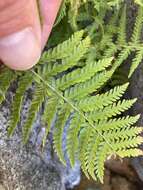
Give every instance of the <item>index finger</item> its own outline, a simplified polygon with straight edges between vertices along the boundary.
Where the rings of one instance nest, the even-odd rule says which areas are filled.
[[[40,0],[40,10],[42,18],[42,46],[43,48],[45,44],[46,43],[48,38],[50,34],[55,20],[59,9],[61,4],[62,0]]]

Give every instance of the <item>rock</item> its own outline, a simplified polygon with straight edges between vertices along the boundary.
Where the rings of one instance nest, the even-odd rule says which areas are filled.
[[[121,159],[109,159],[111,160],[107,160],[106,163],[106,168],[112,172],[114,172],[114,173],[125,177],[129,180],[135,182],[139,181],[138,180],[138,177],[135,171],[132,167],[130,162],[129,159],[119,160]]]
[[[132,162],[132,164],[138,175],[141,181],[143,182],[143,158],[141,157],[137,157],[139,158],[133,158],[131,164]]]
[[[119,176],[117,177],[113,177],[111,181],[112,185],[112,190],[137,190],[135,186],[134,186],[125,178]]]
[[[21,123],[23,123],[25,119],[25,116],[27,112],[30,100],[28,99],[25,101],[22,113],[22,120],[15,132],[13,136],[10,138],[7,137],[7,131],[10,109],[10,102],[12,95],[10,91],[8,102],[7,100],[0,108],[0,184],[1,190],[3,186],[7,190],[65,190],[67,185],[70,188],[75,186],[80,180],[80,173],[79,164],[76,165],[75,168],[71,169],[69,164],[66,168],[60,163],[56,155],[53,150],[52,143],[52,137],[50,134],[43,151],[41,148],[41,142],[44,132],[44,127],[43,129],[40,120],[41,116],[39,113],[33,127],[33,131],[30,138],[29,142],[24,146],[22,142]]]
[[[111,187],[110,180],[111,182],[111,174],[109,170],[105,170],[105,173],[104,184],[99,183],[99,181],[97,181],[97,182],[91,179],[90,180],[88,179],[83,175],[82,176],[80,185],[75,188],[75,190],[112,190]]]
[[[7,138],[6,130],[8,117],[9,108],[4,106],[1,110],[0,115],[0,175],[0,181],[3,186],[10,190],[55,190],[65,190],[64,184],[62,184],[62,180],[60,174],[56,166],[56,162],[52,161],[46,154],[50,155],[51,147],[49,140],[47,144],[46,152],[41,152],[37,145],[30,142],[25,146],[23,144],[21,138],[21,134],[18,129],[15,134],[11,139]],[[35,124],[38,125],[38,122]],[[34,134],[33,137],[34,140]]]
[[[101,190],[112,190],[111,185],[111,174],[110,170],[108,170],[106,168],[105,172],[104,183],[103,185],[102,183]]]

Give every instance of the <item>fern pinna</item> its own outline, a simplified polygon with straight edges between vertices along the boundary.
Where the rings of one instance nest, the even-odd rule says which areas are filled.
[[[128,74],[128,78],[130,78],[136,69],[138,65],[142,62],[143,58],[143,45],[142,38],[141,33],[142,35],[143,17],[143,7],[139,6],[137,8],[136,18],[132,30],[130,37],[128,34],[128,30],[127,25],[128,25],[127,16],[127,11],[126,4],[123,8],[118,11],[115,12],[110,18],[108,22],[104,24],[103,28],[104,32],[105,35],[100,35],[101,39],[96,45],[95,43],[95,48],[97,52],[96,56],[104,58],[110,57],[112,56],[116,58],[114,62],[115,64],[115,69],[128,60],[129,56],[133,58],[129,61],[131,66]],[[93,38],[95,37],[94,35],[96,34],[92,34],[91,37]]]
[[[128,60],[129,57],[132,57],[130,70],[127,76],[130,78],[139,64],[143,58],[143,50],[142,45],[143,47],[142,37],[143,15],[143,7],[141,1],[135,0],[134,2],[138,4],[136,11],[136,18],[130,36],[128,34],[128,27],[127,29],[128,21],[128,17],[126,7],[126,2],[123,0],[113,1],[115,0],[107,0],[103,1],[97,0],[88,0],[90,1],[79,0],[72,6],[73,0],[64,0],[61,9],[59,16],[60,20],[63,19],[66,14],[72,14],[72,21],[70,18],[69,22],[74,30],[78,30],[80,27],[84,28],[89,35],[92,41],[92,53],[95,58],[102,59],[108,57],[115,57],[114,62],[116,61],[114,69],[118,67],[123,63]],[[107,11],[112,9],[112,12],[110,16],[107,16]],[[77,10],[80,12],[77,14]],[[65,7],[70,7],[69,9]]]
[[[101,89],[111,77],[114,71],[114,58],[112,57],[96,60],[91,56],[90,45],[90,38],[84,36],[84,31],[78,31],[70,39],[44,53],[39,64],[33,69],[25,73],[16,73],[8,70],[8,72],[1,72],[1,84],[3,93],[6,93],[7,90],[12,82],[18,77],[18,86],[11,107],[11,113],[8,131],[8,135],[12,135],[16,127],[20,120],[20,115],[25,95],[25,91],[34,85],[34,91],[26,121],[23,125],[23,140],[25,144],[28,140],[33,124],[39,111],[44,104],[44,110],[42,118],[43,126],[45,126],[45,135],[42,142],[44,147],[47,136],[54,122],[53,139],[54,147],[57,154],[62,162],[66,163],[63,150],[63,133],[68,124],[66,140],[66,149],[71,165],[74,166],[75,160],[80,159],[81,167],[86,176],[94,179],[98,179],[103,182],[104,170],[104,163],[109,156],[113,155],[117,155],[121,157],[126,157],[142,155],[142,151],[137,148],[143,140],[139,135],[143,130],[139,127],[131,127],[139,120],[139,115],[135,116],[126,116],[122,114],[129,109],[137,99],[129,100],[122,100],[121,98],[128,87],[128,83],[121,86],[115,87],[107,92],[101,93]],[[4,100],[5,94],[1,94],[2,100]]]

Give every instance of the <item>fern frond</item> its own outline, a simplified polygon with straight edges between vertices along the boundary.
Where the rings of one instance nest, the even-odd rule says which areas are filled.
[[[96,75],[89,80],[84,83],[78,84],[71,88],[65,91],[65,97],[70,98],[68,99],[73,99],[77,100],[83,98],[89,94],[90,94],[97,91],[100,88],[109,80],[110,77],[111,79],[112,73],[113,72],[109,71],[107,72],[103,72]]]
[[[86,99],[82,99],[78,102],[77,106],[83,111],[86,112],[95,110],[102,109],[106,106],[108,106],[120,99],[125,92],[129,84],[127,82],[127,84],[120,86],[114,88],[104,94],[102,94],[85,98]]]
[[[75,1],[71,0],[69,1],[70,7],[70,8],[68,12],[69,22],[71,26],[71,29],[72,27],[73,31],[77,31],[78,27],[77,25],[77,21],[78,11],[82,4],[86,2],[86,0],[79,0]]]
[[[139,149],[135,148],[131,148],[127,150],[121,150],[117,151],[117,156],[118,154],[121,158],[130,157],[134,157],[143,156],[143,151]]]
[[[111,142],[111,144],[114,150],[118,151],[122,151],[123,149],[123,151],[129,148],[135,148],[136,146],[136,148],[141,144],[143,143],[143,138],[141,137],[133,137],[132,139],[132,137],[127,139],[123,139],[121,140],[116,142],[116,141]]]
[[[87,178],[90,179],[90,177],[87,170],[87,164],[86,166],[87,162],[85,160],[86,152],[87,148],[86,144],[87,146],[87,141],[84,140],[87,139],[89,136],[89,132],[90,128],[88,127],[87,129],[83,128],[84,129],[81,129],[79,137],[79,155],[80,165],[82,170]]]
[[[112,129],[116,129],[124,127],[130,126],[136,123],[138,120],[140,116],[141,115],[139,115],[130,117],[129,116],[123,117],[116,119],[110,119],[109,121],[105,120],[106,121],[100,121],[97,125],[97,129],[99,129],[100,131],[101,127],[103,131],[111,130]]]
[[[142,128],[140,127],[131,127],[127,126],[129,127],[125,127],[111,130],[107,132],[102,133],[109,139],[109,141],[113,139],[117,141],[124,140],[130,138],[136,137],[143,132]]]
[[[0,76],[0,104],[5,100],[5,96],[7,91],[10,86],[11,83],[15,80],[17,76],[14,72],[7,68],[3,68],[1,71]]]
[[[51,49],[47,52],[44,53],[41,58],[40,63],[50,62],[52,61],[56,61],[58,59],[62,59],[68,57],[71,53],[72,52],[74,51],[76,46],[78,46],[81,41],[82,37],[83,37],[84,31],[83,30],[79,31],[73,34],[71,38],[66,41],[65,41],[57,46],[53,49]]]
[[[88,127],[87,129],[83,128],[80,133],[79,138],[79,159],[81,163],[81,168],[84,173],[89,180],[90,178],[88,171],[87,162],[88,162],[87,153],[87,149],[88,147],[86,146],[90,144],[88,143],[87,145],[88,140],[87,140],[90,136],[90,134],[92,134],[91,128]]]
[[[139,7],[138,10],[138,14],[136,18],[135,24],[133,32],[131,39],[131,42],[136,43],[138,43],[141,37],[141,33],[143,20],[143,8],[141,7]]]
[[[54,148],[59,158],[63,164],[66,164],[65,161],[63,153],[62,143],[63,141],[62,142],[63,138],[63,134],[64,128],[69,117],[71,112],[71,107],[67,104],[66,104],[62,106],[61,111],[60,109],[57,116],[56,123],[54,129],[53,140],[54,138]]]
[[[109,147],[107,143],[105,143],[103,138],[97,134],[97,132],[92,129],[88,129],[88,139],[85,135],[82,143],[86,142],[86,147],[83,147],[82,154],[84,153],[83,157],[81,157],[82,161],[81,162],[81,166],[88,177],[89,177],[89,174],[95,181],[98,177],[102,183],[103,182],[104,170],[104,164],[108,156],[109,155],[113,154],[122,155],[122,151],[123,151],[123,155],[128,155],[132,153],[128,152],[128,148],[135,147],[133,146],[137,147],[143,140],[143,139],[137,136],[142,132],[142,128],[135,127],[130,128],[130,127],[125,128],[123,125],[122,128],[117,130],[115,129],[104,132],[103,135],[108,139],[111,144],[112,149]],[[132,155],[137,155],[141,152],[139,151],[135,152],[134,151]],[[121,150],[120,147],[120,142],[121,144]],[[99,129],[102,131],[102,128]],[[115,146],[112,145],[115,143]],[[130,143],[131,140],[131,145]]]
[[[111,119],[108,119],[122,113],[126,110],[133,104],[135,100],[129,101],[122,101],[117,102],[123,94],[127,88],[128,84],[115,88],[104,94],[99,95],[95,95],[92,97],[88,97],[89,101],[87,104],[85,101],[84,110],[85,113],[82,113],[82,109],[79,109],[82,101],[77,102],[73,105],[73,100],[80,100],[81,97],[78,99],[72,97],[71,99],[63,93],[63,96],[60,91],[43,79],[39,76],[38,76],[45,86],[49,87],[59,98],[63,99],[62,108],[61,112],[58,113],[59,119],[57,117],[57,122],[56,127],[54,131],[54,144],[55,150],[63,163],[65,163],[62,146],[62,141],[65,125],[69,118],[72,112],[75,111],[75,115],[79,115],[85,121],[80,123],[80,118],[76,117],[71,118],[71,120],[68,132],[67,145],[67,149],[71,164],[74,165],[76,156],[80,159],[81,163],[81,167],[83,171],[87,177],[91,176],[95,179],[98,178],[103,181],[104,162],[110,154],[115,154],[118,148],[112,146],[112,142],[115,142],[119,147],[118,142],[125,145],[126,143],[122,142],[130,138],[135,141],[138,137],[137,136],[139,133],[138,129],[135,128],[134,130],[129,128],[136,123],[140,116],[128,117],[130,116]],[[112,75],[113,72],[111,68],[111,71],[104,72],[106,71],[97,72],[95,76],[85,82],[77,84],[73,87],[66,90],[70,90],[78,85],[79,87],[77,95],[80,94],[80,90],[84,90],[81,86],[92,80],[92,78],[96,77],[100,82],[108,72]],[[105,110],[100,113],[106,116],[104,120],[102,119],[98,122],[94,122],[94,119],[88,117],[88,110],[96,110],[97,106],[97,110],[101,109]],[[98,82],[96,84],[94,80],[95,87],[92,86],[88,88],[87,87],[88,93],[83,98],[84,102],[88,95],[94,91],[89,90],[90,88],[95,90],[98,85]],[[69,105],[70,109],[66,115],[65,110],[66,105]],[[96,137],[99,137],[98,144],[94,145]],[[71,140],[74,135],[75,143],[71,143]],[[96,153],[92,151],[92,147],[97,149]],[[94,160],[94,163],[90,162],[91,156]],[[85,109],[85,105],[88,105],[87,110]],[[96,118],[96,111],[94,117],[92,118]],[[95,101],[91,101],[93,97]],[[125,150],[129,148],[125,146]],[[98,78],[100,76],[101,76],[100,81]],[[102,169],[102,172],[97,170]],[[113,108],[116,110],[112,112]],[[115,135],[116,132],[119,135]],[[139,145],[142,142],[138,142]],[[109,111],[110,114],[106,113]],[[88,108],[91,106],[93,108]],[[106,151],[104,152],[104,147]],[[79,156],[78,153],[78,149],[79,151]],[[99,161],[97,154],[99,157]]]
[[[95,174],[95,166],[98,150],[98,148],[101,142],[101,139],[99,135],[96,135],[98,134],[94,132],[96,131],[92,131],[91,136],[90,134],[89,139],[87,143],[87,152],[85,158],[86,164],[86,166],[87,164],[86,169],[91,177],[95,180],[97,180],[97,176]]]
[[[106,143],[102,143],[102,147],[100,144],[98,151],[95,164],[96,165],[95,170],[96,168],[96,174],[98,178],[101,182],[102,183],[103,183],[104,171],[105,170],[104,165],[105,162],[110,150],[109,149],[109,145],[108,147]]]
[[[126,20],[126,5],[123,9],[121,17],[119,23],[120,23],[118,29],[118,43],[121,45],[125,45],[127,43],[126,36],[126,23],[127,25]]]
[[[88,114],[88,118],[92,119],[92,120],[97,122],[99,120],[106,120],[113,117],[114,116],[116,116],[121,114],[130,108],[131,108],[131,107],[136,101],[136,99],[132,100],[126,100],[120,101],[116,103],[112,104],[112,105],[107,107],[107,105],[104,109],[100,109],[98,110],[97,108],[97,111],[94,111]]]
[[[13,133],[15,129],[16,128],[18,123],[20,120],[20,114],[25,93],[28,88],[29,87],[31,86],[33,79],[32,75],[30,74],[32,73],[28,73],[26,74],[20,78],[20,81],[18,83],[18,88],[15,95],[13,100],[12,105],[10,120],[9,124],[8,133],[9,136],[13,135]]]
[[[43,102],[45,98],[46,93],[45,88],[41,85],[42,86],[37,85],[36,87],[34,96],[30,106],[29,111],[28,117],[23,127],[23,139],[24,143],[27,143],[28,139],[30,135],[31,129],[36,117],[38,112],[40,109]]]
[[[74,46],[74,50],[70,52],[68,56],[62,59],[62,63],[60,64],[56,62],[57,63],[49,63],[47,66],[47,68],[45,74],[49,76],[56,76],[57,74],[67,70],[67,69],[71,68],[76,65],[79,60],[86,54],[90,45],[90,39],[91,38],[87,37],[86,38],[78,43],[78,46]]]
[[[112,44],[111,43],[110,48],[107,48],[104,52],[103,58],[106,59],[104,58],[108,58],[112,57],[117,53],[118,49],[116,45]]]
[[[118,56],[115,61],[114,64],[113,70],[115,71],[126,59],[127,61],[127,59],[131,52],[130,47],[126,46],[128,47],[123,48],[119,53]]]
[[[138,66],[141,62],[143,58],[143,49],[137,51],[135,56],[132,62],[129,74],[129,76],[130,78]]]
[[[56,21],[54,25],[54,27],[60,23],[62,19],[66,16],[66,10],[67,6],[66,5],[65,0],[63,0],[62,3],[61,8],[60,6],[60,10],[57,17]]]
[[[112,139],[110,137],[111,140],[114,139],[118,144],[121,140],[121,142],[135,138],[137,139],[139,136],[139,135],[142,131],[141,132],[135,128],[135,129],[132,127],[129,128],[129,126],[126,130],[124,129],[122,129],[117,131],[117,136],[112,138]],[[113,132],[114,134],[116,133],[114,132]]]
[[[113,58],[105,58],[107,59],[100,60],[97,62],[91,62],[86,64],[86,66],[80,69],[78,69],[72,72],[65,75],[61,78],[57,79],[56,84],[57,88],[61,89],[59,90],[64,90],[69,87],[73,85],[78,83],[85,82],[87,80],[88,80],[98,72],[105,70],[105,69],[111,65],[111,62]]]
[[[52,123],[56,115],[58,103],[58,101],[57,97],[53,95],[53,97],[49,98],[48,99],[45,105],[45,109],[42,117],[42,121],[43,123],[46,127],[45,134],[43,138],[43,146],[45,146],[46,141],[48,133],[49,133],[52,125]]]
[[[67,151],[72,168],[75,164],[75,158],[76,158],[78,153],[79,143],[78,135],[80,131],[82,122],[83,119],[80,117],[79,116],[77,113],[75,113],[70,123],[69,130],[68,128],[67,144]]]
[[[104,161],[106,160],[107,156],[111,154],[115,154],[120,148],[119,144],[121,143],[121,150],[136,147],[141,143],[140,137],[135,136],[140,133],[140,129],[135,129],[133,130],[128,127],[136,123],[140,116],[128,117],[130,116],[100,121],[93,124],[92,120],[82,113],[68,98],[60,94],[55,87],[50,85],[39,76],[38,76],[41,81],[42,80],[43,84],[49,88],[58,96],[63,99],[66,103],[62,104],[62,108],[58,111],[56,124],[54,132],[54,144],[55,150],[63,163],[65,163],[62,146],[62,141],[64,129],[66,123],[70,117],[71,113],[74,111],[81,116],[84,120],[84,122],[77,126],[77,120],[73,120],[73,124],[71,127],[72,133],[70,129],[69,132],[73,135],[76,140],[71,152],[69,153],[70,146],[68,152],[70,156],[71,163],[74,164],[74,160],[77,154],[75,153],[80,149],[79,157],[81,162],[81,166],[83,170],[88,177],[91,176],[99,178],[101,180],[103,179],[104,165]],[[97,136],[99,136],[99,144],[94,146],[98,148],[96,154],[100,156],[91,155],[95,159],[95,164],[90,164],[88,158],[92,158],[89,154],[91,146]],[[113,94],[117,101],[127,87],[128,83],[122,87],[122,91],[118,86],[118,92],[114,94],[115,88],[109,93],[105,93],[106,95]],[[132,141],[130,147],[127,143],[126,139],[131,140]],[[108,99],[107,103],[112,105],[113,101]],[[87,146],[83,147],[88,141],[89,145],[87,149]],[[129,105],[124,104],[125,108]],[[117,145],[113,147],[112,143],[115,144]],[[133,101],[128,104],[132,105]],[[125,111],[124,107],[121,111]],[[126,128],[127,132],[123,132]],[[99,169],[103,169],[102,171],[98,171]],[[121,103],[117,104],[120,107]],[[93,168],[87,168],[93,166]],[[76,125],[77,128],[73,127]],[[96,176],[94,175],[96,171]],[[117,135],[114,133],[117,132]],[[104,147],[106,151],[104,151]],[[110,136],[107,138],[105,137]],[[120,94],[119,92],[120,89]]]

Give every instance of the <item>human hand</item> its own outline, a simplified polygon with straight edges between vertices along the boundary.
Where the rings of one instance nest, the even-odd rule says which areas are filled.
[[[18,70],[25,70],[30,68],[37,63],[40,58],[42,50],[45,45],[50,33],[56,17],[59,8],[62,0],[0,0],[0,59],[4,64],[13,69]]]

